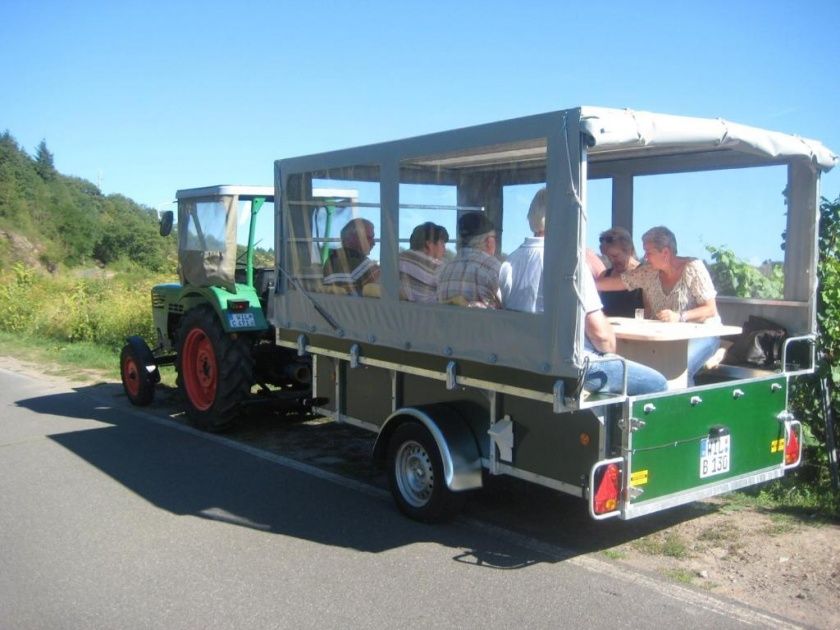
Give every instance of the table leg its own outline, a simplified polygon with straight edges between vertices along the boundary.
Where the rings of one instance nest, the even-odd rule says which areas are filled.
[[[630,360],[647,365],[663,374],[668,381],[669,389],[687,388],[687,375],[688,339],[661,341],[645,341],[621,339],[617,339],[617,353]]]

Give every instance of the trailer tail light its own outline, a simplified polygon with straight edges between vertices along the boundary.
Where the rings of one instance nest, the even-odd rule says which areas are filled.
[[[590,474],[590,498],[589,502],[590,514],[596,520],[618,515],[620,511],[622,494],[623,458],[609,460],[602,460],[594,465]]]
[[[615,511],[618,506],[618,502],[620,494],[620,470],[617,464],[609,464],[605,469],[595,494],[594,505],[595,512],[598,514]]]
[[[800,464],[802,451],[802,427],[800,422],[795,420],[785,423],[785,430],[784,465],[785,469],[796,467]]]
[[[249,309],[249,301],[228,301],[227,305],[229,310],[232,312],[243,312]]]

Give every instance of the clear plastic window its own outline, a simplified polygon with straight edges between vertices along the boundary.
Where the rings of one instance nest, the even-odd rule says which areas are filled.
[[[226,224],[227,206],[224,201],[199,201],[197,202],[186,202],[188,206],[186,233],[184,249],[188,251],[226,251]]]
[[[378,167],[362,166],[327,172],[317,172],[291,177],[287,185],[288,212],[286,216],[286,239],[290,256],[291,275],[295,281],[305,285],[308,289],[322,292],[373,297],[379,296],[379,278],[380,188]]]
[[[525,235],[530,235],[527,216],[529,204],[537,190],[545,185],[546,141],[541,138],[415,157],[403,161],[400,166],[400,201],[399,218],[401,299],[417,302],[438,302],[492,310],[504,307],[500,288],[499,269],[507,254],[520,245]],[[465,233],[458,233],[461,221],[470,226]],[[443,242],[438,238],[442,233],[445,238]]]

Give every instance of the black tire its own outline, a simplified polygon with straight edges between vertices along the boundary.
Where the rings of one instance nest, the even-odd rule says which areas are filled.
[[[390,490],[399,510],[405,515],[414,520],[429,523],[441,522],[452,518],[463,503],[463,497],[458,493],[452,492],[446,485],[440,451],[434,439],[427,429],[417,422],[407,422],[396,428],[388,443],[387,466]]]
[[[137,406],[147,406],[154,400],[155,383],[151,375],[145,368],[145,362],[138,356],[134,347],[130,344],[126,344],[122,349],[120,357],[120,367],[122,384],[126,395],[131,403]]]
[[[182,319],[177,338],[177,385],[185,400],[185,411],[190,422],[200,429],[215,432],[227,429],[238,417],[242,403],[249,395],[254,382],[254,363],[251,353],[252,339],[246,335],[225,333],[212,307],[208,305],[201,305],[190,310]]]

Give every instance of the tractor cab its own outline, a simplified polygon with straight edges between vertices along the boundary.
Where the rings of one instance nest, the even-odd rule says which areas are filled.
[[[179,276],[182,284],[197,287],[219,287],[236,294],[238,284],[253,287],[256,274],[258,292],[263,293],[273,268],[270,264],[265,268],[255,267],[254,253],[257,242],[257,224],[264,215],[261,211],[265,204],[273,205],[273,190],[267,187],[247,186],[215,186],[202,188],[179,190],[176,194],[178,209]],[[266,235],[273,240],[273,227],[269,225]],[[243,241],[247,244],[242,248],[239,241]]]

